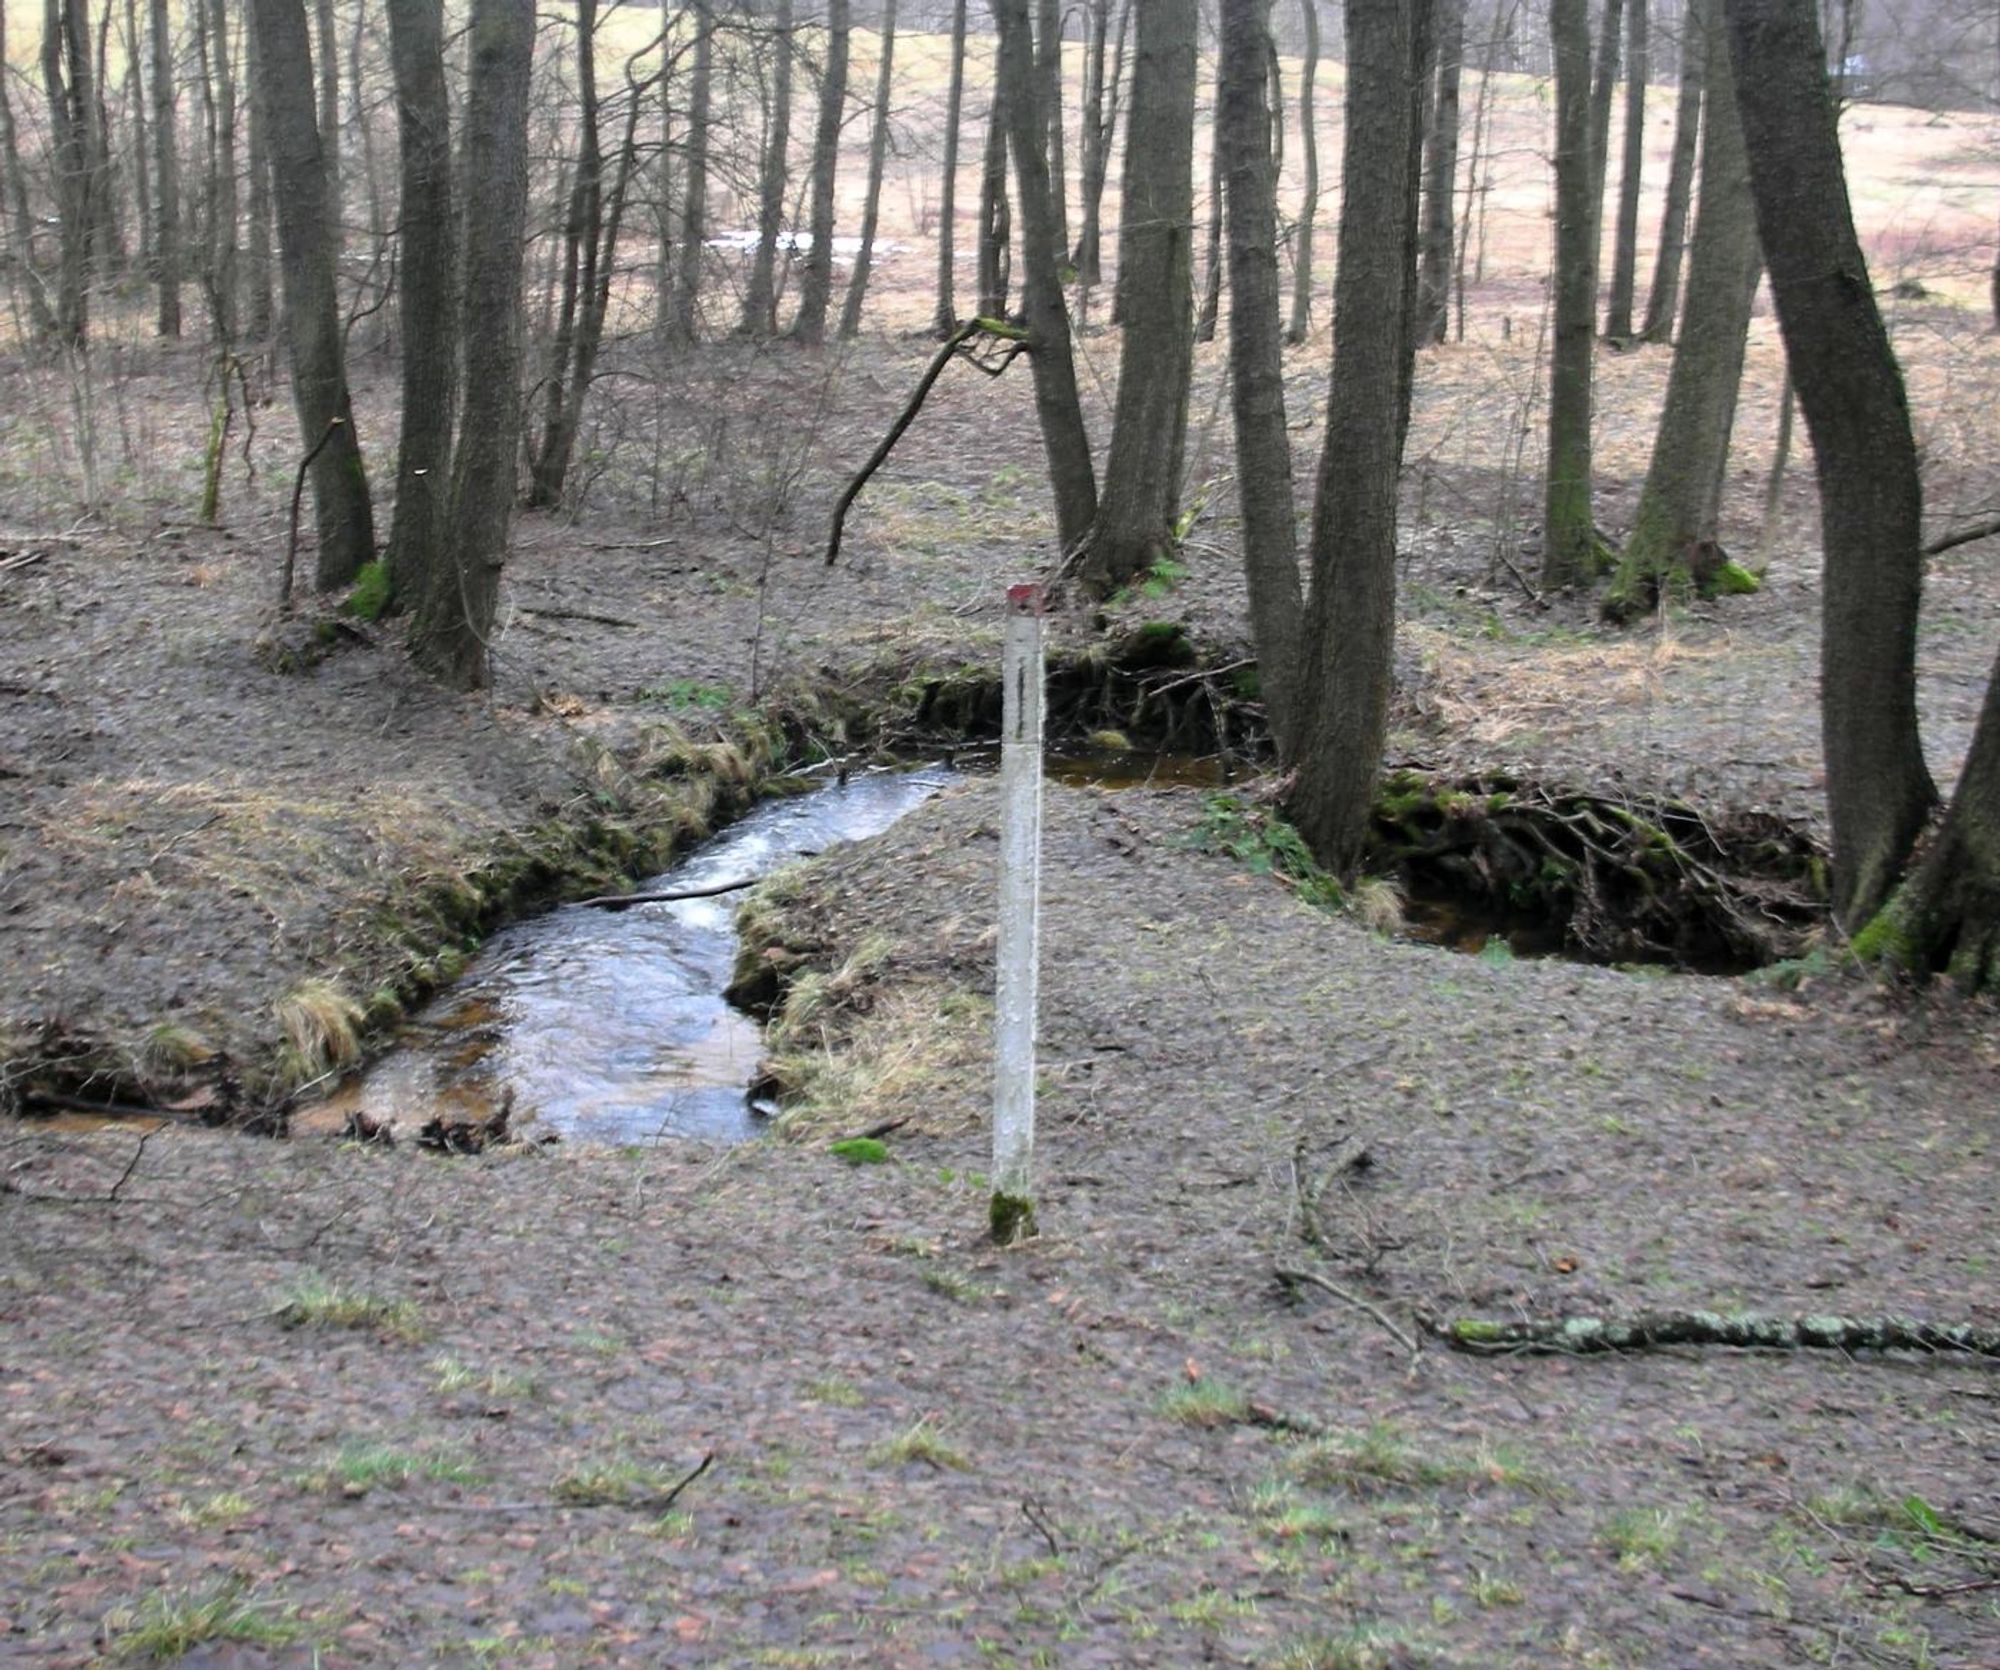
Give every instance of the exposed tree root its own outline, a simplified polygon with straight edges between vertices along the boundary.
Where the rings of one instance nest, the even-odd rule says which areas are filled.
[[[1378,796],[1372,840],[1379,861],[1401,869],[1419,889],[1427,883],[1560,925],[1567,948],[1610,962],[1665,958],[1686,966],[1730,972],[1797,954],[1825,917],[1825,855],[1810,835],[1768,813],[1712,818],[1688,802],[1625,799],[1500,776],[1448,780],[1409,770],[1391,774]]]
[[[1527,1354],[1578,1355],[1646,1350],[1670,1346],[1720,1346],[1774,1350],[1917,1351],[2000,1358],[2000,1330],[1966,1323],[1936,1323],[1909,1317],[1776,1316],[1695,1311],[1644,1312],[1625,1319],[1588,1316],[1515,1321],[1422,1317],[1426,1329],[1455,1349],[1478,1355]]]

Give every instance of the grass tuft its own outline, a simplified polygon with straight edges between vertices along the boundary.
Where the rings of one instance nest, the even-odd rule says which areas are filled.
[[[287,1328],[370,1330],[395,1339],[414,1341],[422,1336],[421,1312],[412,1301],[358,1292],[345,1287],[316,1271],[307,1271],[290,1284],[274,1314],[279,1322]]]
[[[922,1463],[940,1470],[969,1471],[972,1467],[972,1460],[942,1437],[930,1416],[924,1416],[901,1434],[878,1445],[870,1453],[870,1460],[877,1466],[899,1466]]]
[[[210,1642],[227,1641],[262,1646],[284,1646],[296,1641],[303,1632],[290,1609],[275,1609],[248,1596],[242,1579],[234,1579],[206,1590],[180,1589],[160,1591],[147,1595],[132,1612],[115,1614],[105,1622],[116,1658],[168,1662]]]

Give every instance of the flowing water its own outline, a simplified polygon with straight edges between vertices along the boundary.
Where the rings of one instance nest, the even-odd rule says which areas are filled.
[[[355,1108],[409,1131],[430,1119],[482,1121],[506,1106],[515,1128],[555,1132],[572,1141],[633,1145],[675,1136],[732,1142],[759,1135],[766,1121],[750,1104],[748,1090],[762,1049],[761,1028],[722,999],[738,946],[734,922],[740,894],[607,910],[571,905],[497,933],[464,975],[411,1024],[401,1045],[321,1111],[314,1123],[340,1123]],[[765,875],[800,856],[880,832],[953,780],[945,769],[869,773],[797,796],[764,802],[681,864],[643,884],[639,891],[691,890]]]

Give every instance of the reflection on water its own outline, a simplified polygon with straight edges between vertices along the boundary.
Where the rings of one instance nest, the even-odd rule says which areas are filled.
[[[722,999],[738,944],[733,922],[741,896],[727,895],[607,911],[570,906],[497,934],[464,977],[412,1024],[408,1039],[313,1121],[338,1127],[352,1108],[409,1130],[441,1112],[448,1119],[480,1118],[507,1104],[516,1127],[531,1119],[573,1141],[640,1144],[671,1135],[732,1142],[757,1135],[761,1123],[745,1102],[761,1048],[761,1029]],[[691,889],[769,873],[800,854],[878,833],[947,784],[948,771],[873,773],[792,798],[764,803],[677,868],[644,883],[642,891]]]

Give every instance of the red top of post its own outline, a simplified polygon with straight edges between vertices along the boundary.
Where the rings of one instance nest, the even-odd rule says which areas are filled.
[[[1011,585],[1006,592],[1009,612],[1019,615],[1042,615],[1045,611],[1045,595],[1043,586],[1036,582]]]

